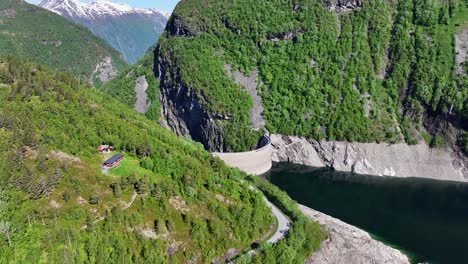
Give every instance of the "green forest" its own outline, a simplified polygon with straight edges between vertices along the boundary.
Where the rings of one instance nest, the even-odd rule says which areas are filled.
[[[108,95],[81,83],[69,74],[57,72],[42,66],[9,57],[0,59],[0,253],[0,263],[186,263],[190,261],[206,263],[222,256],[230,249],[248,250],[254,242],[259,243],[262,250],[253,259],[243,258],[239,261],[263,263],[278,259],[285,263],[300,263],[317,248],[327,235],[319,225],[302,215],[293,201],[283,192],[265,181],[249,177],[237,170],[231,169],[203,149],[202,145],[177,136]],[[251,190],[250,186],[257,186],[273,202],[291,217],[293,227],[288,235],[279,244],[271,245],[264,244],[262,239],[276,223],[264,200],[262,192]],[[101,164],[104,158],[96,149],[101,143],[115,146],[115,152],[124,154],[124,162],[118,167],[111,169],[107,175],[102,173]]]
[[[148,86],[146,92],[151,103],[150,107],[145,115],[150,119],[159,120],[160,116],[159,82],[154,73],[153,67],[154,61],[154,53],[149,52],[135,64],[129,67],[118,76],[113,79],[109,82],[100,87],[104,93],[112,96],[130,107],[135,107],[136,96],[135,87],[137,78],[141,76],[145,76]]]
[[[33,62],[49,66],[57,70],[70,73],[87,82],[97,85],[102,84],[95,73],[96,65],[107,57],[112,58],[112,66],[119,72],[123,70],[128,66],[123,59],[121,54],[104,41],[96,36],[87,29],[64,18],[57,14],[20,0],[1,0],[0,6],[0,55],[11,55],[29,60]]]
[[[198,93],[205,108],[215,115],[229,118],[216,121],[223,130],[225,141],[233,150],[245,150],[252,135],[249,117],[252,100],[245,90],[228,77],[223,66],[228,63],[248,75],[255,69],[259,69],[260,77],[257,90],[262,97],[267,130],[272,133],[304,136],[316,139],[368,142],[405,142],[413,145],[424,138],[433,146],[445,146],[445,129],[432,129],[427,133],[424,124],[431,126],[432,118],[441,118],[462,131],[466,131],[468,122],[468,78],[466,73],[457,73],[455,58],[455,33],[468,27],[468,2],[464,0],[404,0],[396,1],[374,0],[364,1],[363,6],[350,12],[340,13],[329,11],[326,4],[319,1],[281,0],[264,1],[242,0],[235,1],[185,0],[177,6],[157,49],[157,59],[168,65],[166,71],[180,74],[180,80]],[[456,142],[466,147],[466,134],[461,133]],[[167,85],[175,85],[169,79]]]

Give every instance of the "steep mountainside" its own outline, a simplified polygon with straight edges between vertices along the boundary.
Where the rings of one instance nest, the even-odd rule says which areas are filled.
[[[12,58],[0,59],[0,253],[0,263],[207,263],[237,254],[255,241],[267,236],[274,226],[271,212],[264,202],[262,193],[253,187],[256,183],[237,170],[230,169],[197,144],[189,140],[179,138],[173,133],[155,124],[111,97],[96,90],[81,86],[77,80],[67,74],[53,72],[45,67],[22,62]],[[283,193],[265,181],[256,184],[291,217],[293,227],[285,239],[255,256],[258,263],[283,257],[282,263],[300,263],[318,247],[326,235],[319,225],[310,221],[298,211],[297,206]],[[102,161],[117,153],[124,153],[124,161],[104,174],[101,168]],[[96,149],[101,143],[115,146],[115,153],[100,155]]]
[[[77,0],[44,0],[38,5],[65,17],[70,20],[86,27],[98,36],[104,39],[112,46],[123,54],[126,61],[131,64],[136,62],[147,52],[149,47],[155,43],[165,28],[169,14],[160,11],[155,9],[139,9],[133,8],[125,4],[120,4],[105,0],[100,0],[89,3],[84,3]]]
[[[36,6],[28,4],[21,0],[1,0],[0,5],[0,55],[13,55],[53,67],[58,70],[71,73],[83,80],[99,84],[107,81],[118,74],[127,65],[123,60],[118,52],[86,29],[67,20],[56,14]]]
[[[154,54],[150,51],[138,62],[127,69],[112,80],[101,87],[104,92],[112,96],[130,107],[134,108],[139,112],[146,115],[149,119],[158,120],[160,119],[160,107],[159,86],[159,82],[154,74]]]
[[[271,1],[183,0],[177,6],[157,47],[155,71],[160,81],[162,110],[171,128],[179,134],[189,136],[203,143],[207,149],[224,151],[248,149],[264,128],[272,133],[302,136],[317,139],[368,142],[404,142],[413,144],[424,139],[433,146],[458,145],[468,150],[468,81],[466,63],[457,54],[466,50],[466,45],[459,44],[468,25],[468,9],[466,0],[439,1],[435,0],[303,1],[299,0]]]

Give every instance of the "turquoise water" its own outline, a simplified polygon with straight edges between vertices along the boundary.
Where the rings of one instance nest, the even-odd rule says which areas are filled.
[[[276,164],[271,172],[265,177],[280,188],[286,191],[292,198],[300,203],[337,218],[352,225],[359,227],[367,231],[380,240],[401,250],[411,258],[412,262],[444,263],[468,263],[468,184],[462,183],[413,178],[378,177],[339,172],[327,169],[318,169],[309,167],[286,164]]]

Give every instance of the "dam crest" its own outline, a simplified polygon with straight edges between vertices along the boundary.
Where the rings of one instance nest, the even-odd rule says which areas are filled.
[[[268,136],[263,136],[260,140],[255,150],[243,152],[225,153],[218,152],[212,153],[214,156],[219,158],[225,162],[229,166],[237,168],[246,173],[254,175],[260,175],[265,173],[269,171],[272,167],[272,150],[271,141]]]

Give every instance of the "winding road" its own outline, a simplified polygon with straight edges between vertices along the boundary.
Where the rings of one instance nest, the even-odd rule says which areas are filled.
[[[267,242],[271,244],[275,244],[278,242],[287,235],[288,232],[291,227],[291,223],[287,216],[272,203],[264,196],[264,200],[267,205],[271,210],[277,221],[277,228],[275,232],[267,241]],[[230,261],[229,264],[234,264],[237,260],[246,256],[251,256],[255,254],[258,249],[258,248],[254,249],[253,249],[246,253],[242,255],[235,258],[235,260]],[[250,191],[251,190],[256,190],[253,186],[249,186]]]
[[[281,211],[265,197],[264,196],[265,203],[266,201],[267,206],[271,208],[272,212],[277,220],[278,225],[276,231],[272,237],[266,242],[274,244],[276,243],[284,237],[288,232],[291,226],[291,222],[290,221],[285,215],[282,211]]]

